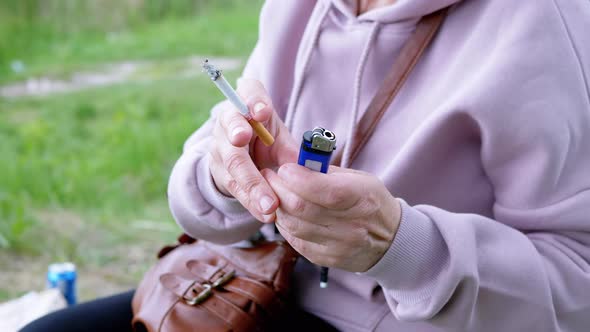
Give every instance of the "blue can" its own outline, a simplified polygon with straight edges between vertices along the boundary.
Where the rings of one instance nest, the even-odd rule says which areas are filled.
[[[55,288],[59,289],[69,306],[76,304],[77,300],[76,289],[76,285],[77,273],[75,264],[68,262],[56,263],[49,265],[47,276],[47,288]]]

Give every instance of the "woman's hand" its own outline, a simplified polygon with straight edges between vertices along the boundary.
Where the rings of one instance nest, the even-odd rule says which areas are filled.
[[[264,124],[275,139],[274,145],[267,147],[253,133],[252,128],[244,117],[228,102],[226,108],[220,112],[213,130],[213,143],[210,149],[210,170],[216,186],[223,194],[237,198],[244,207],[259,220],[267,222],[274,220],[279,201],[272,189],[260,173],[260,169],[268,168],[273,169],[285,163],[295,162],[297,158],[297,144],[275,112],[271,100],[263,86],[259,81],[248,79],[240,79],[237,91],[247,105],[255,120]]]
[[[389,192],[379,179],[367,173],[331,166],[328,174],[315,172],[296,164],[285,164],[279,168],[278,174],[266,169],[262,173],[280,200],[280,205],[276,213],[276,224],[283,237],[301,254],[315,264],[343,269],[353,272],[365,272],[379,261],[391,245],[400,223],[401,211],[399,203]]]

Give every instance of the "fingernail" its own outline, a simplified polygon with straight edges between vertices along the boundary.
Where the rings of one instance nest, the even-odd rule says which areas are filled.
[[[237,136],[241,133],[245,131],[244,128],[240,127],[236,127],[238,128],[233,129],[232,133],[232,137],[236,137]]]
[[[266,107],[266,104],[262,102],[257,102],[254,106],[254,112],[257,113],[259,112]]]
[[[271,197],[267,196],[263,196],[265,197],[262,197],[259,203],[260,204],[261,212],[264,213],[268,211],[272,206],[274,202],[274,201]]]

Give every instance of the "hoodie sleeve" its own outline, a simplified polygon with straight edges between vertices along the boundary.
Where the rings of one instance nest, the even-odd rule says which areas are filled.
[[[224,196],[216,187],[209,171],[208,150],[210,135],[216,115],[224,105],[224,101],[213,108],[210,119],[189,138],[185,144],[183,153],[175,165],[169,180],[168,191],[169,206],[176,221],[191,236],[223,244],[233,243],[247,238],[254,233],[262,226],[236,199]],[[280,116],[284,116],[293,78],[291,70],[273,70],[273,68],[293,68],[295,59],[289,54],[294,54],[298,48],[298,42],[284,43],[282,39],[289,35],[290,40],[299,40],[304,32],[307,21],[315,5],[315,1],[298,2],[268,1],[263,4],[260,17],[259,38],[241,76],[259,80],[264,84]],[[280,52],[271,52],[276,46],[280,45]]]
[[[482,111],[478,120],[482,133],[481,162],[493,185],[496,198],[493,209],[493,218],[472,214],[450,212],[430,205],[411,205],[402,200],[402,220],[397,234],[390,248],[379,262],[364,274],[375,278],[383,288],[390,308],[399,320],[424,321],[447,330],[496,331],[587,331],[590,311],[590,103],[588,87],[588,58],[580,55],[590,54],[590,38],[582,33],[589,27],[588,22],[580,19],[590,17],[590,5],[581,1],[545,1],[543,7],[552,14],[538,30],[540,35],[557,30],[556,36],[549,34],[550,48],[529,47],[527,51],[540,61],[532,61],[522,56],[526,50],[499,49],[502,59],[486,67],[481,79],[497,78],[502,84],[493,89],[489,85],[494,83],[471,82],[506,98],[489,97],[488,106],[478,105]],[[511,40],[507,32],[505,47],[538,45],[540,39],[518,33],[519,40]],[[510,75],[516,71],[530,74],[522,76]],[[526,24],[521,17],[515,24]]]

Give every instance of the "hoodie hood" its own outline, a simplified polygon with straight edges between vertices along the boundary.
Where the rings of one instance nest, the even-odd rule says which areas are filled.
[[[369,11],[359,16],[356,15],[357,9],[357,0],[319,0],[323,2],[330,3],[336,8],[349,18],[360,21],[377,22],[381,24],[389,24],[409,20],[416,20],[431,13],[459,2],[462,0],[399,0],[390,5]]]
[[[350,109],[348,128],[341,131],[347,133],[344,138],[344,142],[350,142],[355,134],[357,121],[364,111],[370,100],[361,96],[366,67],[371,61],[373,68],[378,61],[370,60],[372,51],[379,39],[380,31],[389,25],[408,26],[412,29],[405,29],[403,40],[407,38],[417,21],[424,16],[458,2],[461,0],[399,0],[392,4],[369,11],[359,16],[356,15],[357,9],[357,0],[318,0],[302,41],[302,45],[295,68],[295,81],[285,122],[290,131],[299,132],[301,128],[295,126],[294,121],[302,91],[302,86],[313,56],[317,48],[322,30],[331,30],[326,25],[328,21],[341,21],[339,29],[341,30],[337,43],[349,51],[357,49],[361,51],[357,54],[351,53],[349,57],[357,60],[353,76],[349,79],[351,86],[349,91],[342,94],[352,96],[350,104],[342,107]],[[350,29],[355,26],[358,28],[369,27],[361,38],[351,42],[349,37]],[[349,167],[350,148],[349,144],[344,144],[342,167]],[[393,49],[397,53],[403,44],[398,41]],[[395,54],[389,54],[386,58],[393,59]],[[383,77],[383,69],[379,76],[379,82]],[[344,20],[338,20],[337,16],[344,17]],[[335,11],[338,15],[329,15]],[[338,73],[342,69],[333,71]],[[376,86],[371,89],[376,91]],[[388,65],[381,68],[389,68]],[[330,75],[329,71],[326,75]]]

